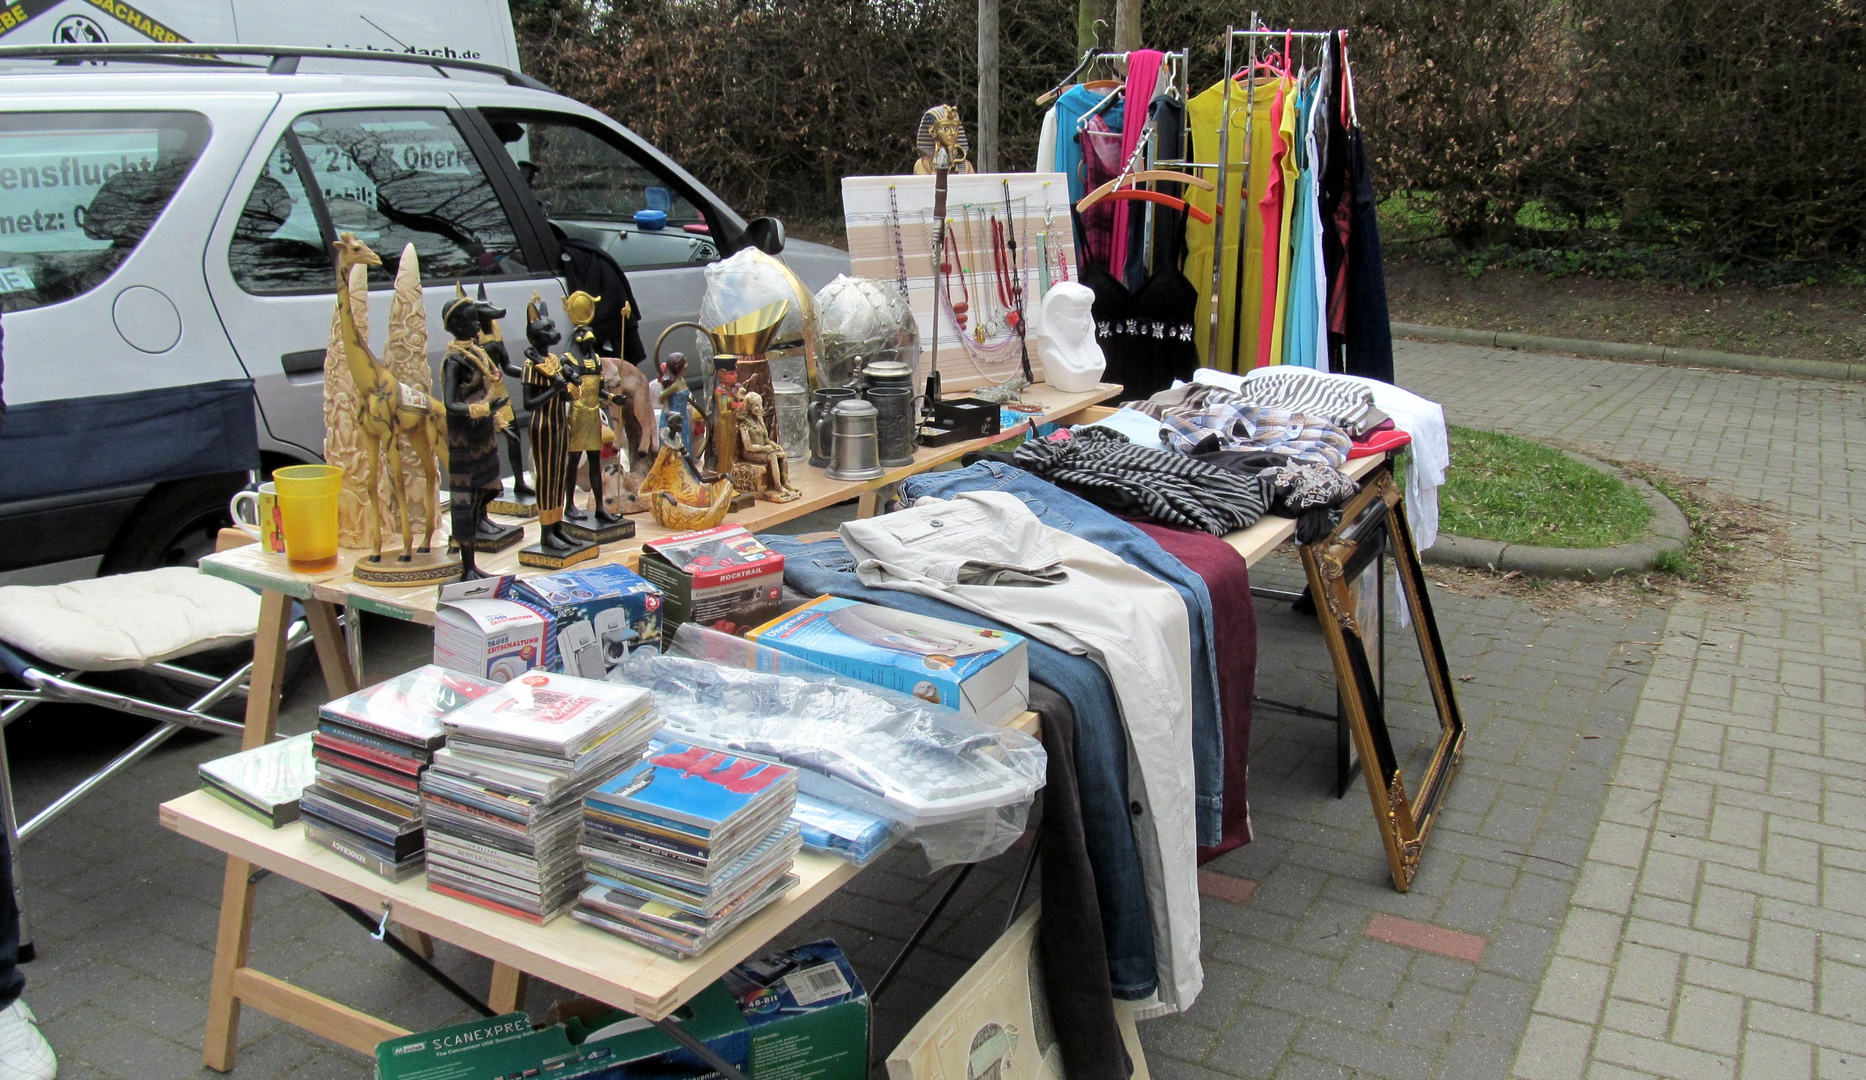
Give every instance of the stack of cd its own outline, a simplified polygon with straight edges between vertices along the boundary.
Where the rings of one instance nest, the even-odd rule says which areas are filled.
[[[658,747],[648,758],[592,791],[584,799],[582,854],[590,884],[580,895],[573,917],[673,957],[694,957],[798,883],[791,869],[800,844],[800,827],[790,819],[796,802],[797,778],[793,768],[679,743]]]
[[[420,782],[426,828],[429,889],[534,922],[549,922],[572,903],[584,880],[577,849],[583,794],[638,760],[659,725],[647,690],[534,670],[446,718],[448,741]]]
[[[418,780],[446,739],[440,718],[498,689],[498,684],[430,664],[321,706],[313,750],[316,763],[315,783],[304,789],[300,807],[307,838],[378,874],[398,882],[422,870],[424,843]]]

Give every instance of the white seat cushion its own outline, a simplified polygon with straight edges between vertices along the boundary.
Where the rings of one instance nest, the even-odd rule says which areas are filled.
[[[83,671],[131,669],[252,638],[257,629],[260,596],[245,587],[208,576],[190,567],[172,567],[45,586],[0,586],[0,641],[53,665]]]

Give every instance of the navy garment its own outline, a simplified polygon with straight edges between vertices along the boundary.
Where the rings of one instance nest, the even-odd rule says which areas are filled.
[[[6,1008],[21,996],[25,982],[24,976],[17,968],[20,941],[19,912],[17,907],[12,876],[12,865],[6,829],[0,827],[0,1009]]]
[[[1075,712],[1074,753],[1085,842],[1090,855],[1113,994],[1123,1000],[1143,1000],[1157,989],[1157,970],[1151,917],[1128,809],[1126,738],[1111,684],[1103,670],[1090,659],[1065,652],[1033,638],[1026,638],[1030,679],[1048,687],[1068,701]],[[866,587],[855,576],[856,561],[838,537],[812,542],[768,533],[757,538],[785,558],[785,584],[811,596],[827,594],[1013,634],[1014,628],[919,593]]]
[[[1355,126],[1349,134],[1348,161],[1352,220],[1347,244],[1346,373],[1391,383],[1394,377],[1391,329],[1376,209],[1377,203],[1361,130]]]
[[[1004,491],[1020,498],[1043,524],[1089,541],[1175,588],[1187,607],[1194,670],[1188,674],[1192,692],[1192,739],[1195,770],[1197,845],[1208,847],[1218,844],[1223,838],[1224,746],[1210,596],[1205,581],[1136,527],[1089,502],[1019,468],[993,461],[980,461],[959,470],[918,474],[899,483],[901,499],[908,502],[921,497],[948,498],[961,492],[984,490]]]

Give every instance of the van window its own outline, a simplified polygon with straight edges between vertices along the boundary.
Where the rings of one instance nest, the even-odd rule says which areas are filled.
[[[78,297],[99,285],[134,251],[175,194],[205,146],[210,128],[203,115],[179,112],[0,113],[0,311],[21,311]]]
[[[548,219],[568,233],[603,245],[624,270],[704,264],[720,257],[711,236],[686,230],[685,225],[708,225],[706,218],[678,189],[635,159],[627,150],[586,122],[564,114],[488,112],[489,122],[529,185]],[[667,226],[656,231],[635,228],[634,212],[646,209],[666,212]]]
[[[291,130],[302,148],[335,231],[353,233],[381,256],[386,270],[393,275],[405,244],[414,243],[424,278],[431,280],[530,274],[513,227],[474,155],[444,111],[387,109],[309,114],[295,120]]]
[[[287,136],[274,147],[241,212],[229,251],[229,263],[233,278],[243,290],[257,293],[333,289],[335,279],[331,249],[324,239]]]

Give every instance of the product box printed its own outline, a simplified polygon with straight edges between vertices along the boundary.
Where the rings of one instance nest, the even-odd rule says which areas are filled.
[[[737,636],[781,613],[784,556],[768,549],[741,526],[729,525],[647,542],[639,559],[640,575],[660,589],[663,597],[663,634],[670,639],[679,626],[687,621]]]
[[[753,1080],[865,1080],[869,1007],[866,993],[840,949],[828,940],[746,961],[694,997],[674,1015],[683,1029]],[[376,1049],[376,1080],[653,1080],[718,1074],[649,1021],[616,1011],[533,1031],[525,1013],[513,1013],[381,1042]]]
[[[662,594],[654,585],[621,565],[611,564],[578,568],[517,580],[512,592],[521,601],[549,612],[552,622],[550,630],[560,663],[550,670],[600,680],[630,652],[643,645],[659,645],[662,629]]]
[[[985,629],[838,597],[824,596],[748,632],[748,638],[763,646],[802,658],[837,674],[912,695],[994,725],[1008,722],[1027,708],[1029,689],[1026,641],[1015,633]]]
[[[437,611],[432,662],[444,668],[501,682],[508,681],[536,667],[552,668],[558,663],[550,613],[541,607],[511,598],[483,597],[448,601],[444,598]]]

